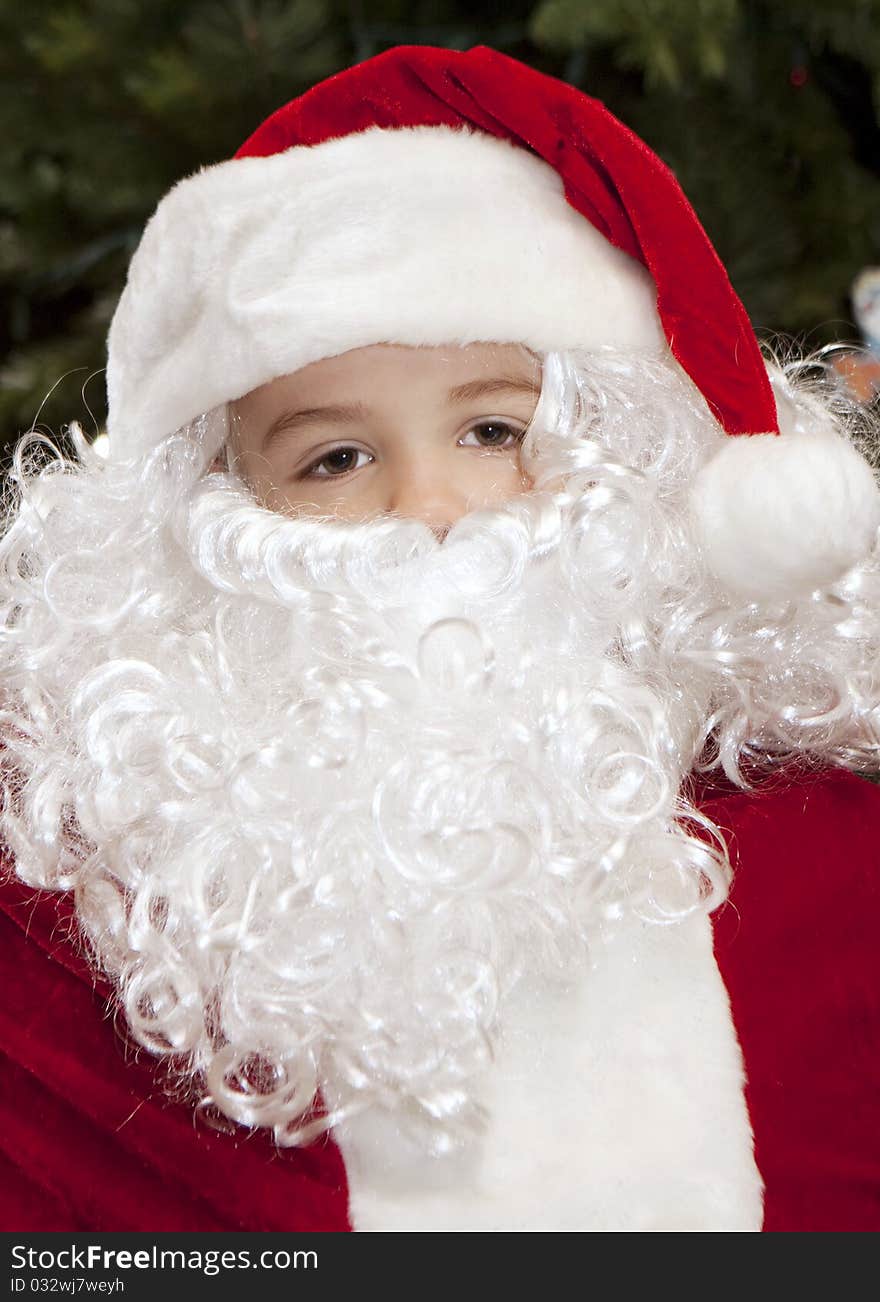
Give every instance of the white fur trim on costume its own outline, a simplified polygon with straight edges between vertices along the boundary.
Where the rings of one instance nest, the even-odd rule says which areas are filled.
[[[871,552],[880,524],[880,492],[869,464],[850,443],[830,429],[815,429],[728,438],[719,451],[698,473],[692,490],[691,504],[708,567],[731,592],[755,600],[797,598],[836,581]]]
[[[762,1184],[753,1156],[752,1135],[743,1093],[743,1070],[726,991],[713,956],[711,922],[702,914],[671,928],[631,920],[599,948],[594,966],[574,991],[533,990],[506,1014],[501,1052],[483,1090],[488,1119],[485,1135],[459,1155],[428,1158],[405,1139],[389,1113],[359,1117],[334,1130],[346,1163],[353,1229],[361,1231],[685,1231],[759,1231],[763,1223]]]
[[[107,373],[111,456],[136,455],[203,412],[319,359],[380,342],[420,345],[520,342],[540,352],[607,345],[625,351],[665,351],[653,280],[643,266],[616,248],[568,204],[555,169],[524,149],[486,135],[441,126],[365,132],[265,157],[234,159],[202,170],[180,182],[163,199],[143,235],[109,333]]]

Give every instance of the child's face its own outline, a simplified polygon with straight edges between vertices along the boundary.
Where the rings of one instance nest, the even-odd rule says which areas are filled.
[[[408,347],[382,344],[353,350],[269,382],[234,403],[229,458],[267,507],[291,514],[334,514],[347,520],[364,520],[386,513],[420,519],[441,534],[468,511],[497,505],[532,487],[520,464],[520,443],[538,400],[541,380],[540,362],[519,345],[478,344],[461,347]]]

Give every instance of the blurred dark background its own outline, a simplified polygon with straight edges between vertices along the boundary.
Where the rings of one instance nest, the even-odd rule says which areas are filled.
[[[461,48],[487,43],[596,95],[645,139],[675,171],[713,239],[759,332],[793,334],[805,347],[858,338],[848,291],[858,271],[880,260],[880,0],[531,0],[415,0],[78,0],[0,0],[0,449],[5,457],[12,442],[34,423],[57,436],[72,418],[97,434],[105,417],[104,338],[132,250],[155,203],[176,179],[204,164],[227,158],[268,113],[330,73],[399,42]]]

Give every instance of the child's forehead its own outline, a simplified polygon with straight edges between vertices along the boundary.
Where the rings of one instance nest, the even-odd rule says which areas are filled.
[[[423,393],[438,400],[465,401],[507,391],[537,398],[541,387],[542,358],[518,343],[479,342],[462,346],[413,346],[385,343],[362,347],[322,359],[298,370],[277,377],[236,401],[234,407],[241,411],[297,397],[308,400],[339,392],[353,398],[363,394]]]

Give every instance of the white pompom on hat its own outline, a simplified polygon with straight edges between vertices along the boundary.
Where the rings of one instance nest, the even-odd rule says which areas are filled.
[[[869,553],[880,527],[880,492],[870,467],[823,414],[779,422],[766,368],[748,319],[707,236],[668,167],[596,100],[488,48],[459,52],[419,46],[395,48],[324,81],[268,118],[232,159],[184,179],[162,200],[136,251],[107,342],[110,456],[138,456],[202,413],[319,359],[378,342],[424,345],[519,341],[539,352],[612,346],[639,356],[671,350],[729,437],[692,485],[692,516],[706,563],[733,593],[755,600],[795,597],[836,580]]]
[[[871,552],[880,526],[880,496],[872,469],[853,445],[820,422],[798,431],[731,437],[698,473],[691,492],[691,505],[706,565],[729,591],[750,601],[800,599],[817,589],[834,583]]]

